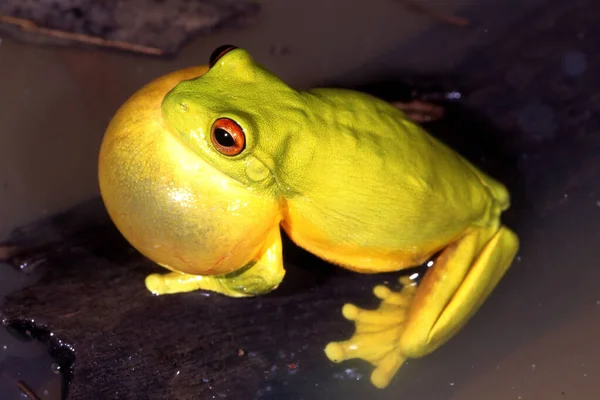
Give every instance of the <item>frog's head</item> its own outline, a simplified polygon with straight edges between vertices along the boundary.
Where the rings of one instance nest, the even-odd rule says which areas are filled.
[[[162,111],[165,121],[199,157],[236,181],[259,190],[266,189],[275,192],[283,186],[275,178],[280,175],[281,160],[293,160],[289,153],[290,134],[297,132],[304,114],[299,94],[273,74],[257,64],[246,50],[229,45],[218,47],[211,55],[209,70],[199,78],[180,82],[165,97],[162,103]]]
[[[210,67],[204,66],[174,72],[153,81],[133,95],[119,110],[111,122],[104,137],[99,158],[99,180],[102,197],[110,216],[126,239],[145,256],[168,268],[185,273],[201,275],[219,275],[233,272],[251,263],[264,249],[265,236],[280,222],[280,202],[270,170],[271,158],[264,155],[279,141],[255,136],[260,127],[281,126],[280,122],[270,122],[277,116],[272,97],[276,93],[284,93],[293,98],[293,91],[256,65],[245,51],[238,49],[221,50],[222,54],[213,55]]]

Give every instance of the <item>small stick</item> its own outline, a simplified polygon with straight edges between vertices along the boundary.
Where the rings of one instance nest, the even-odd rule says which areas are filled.
[[[17,384],[22,393],[24,394],[32,400],[41,400],[39,396],[36,395],[33,391],[26,383],[21,380],[17,380]]]
[[[0,262],[4,262],[9,260],[16,252],[16,247],[8,245],[0,245]]]
[[[97,37],[83,34],[73,33],[50,29],[40,27],[33,22],[25,19],[2,15],[0,15],[0,23],[3,23],[17,26],[22,30],[44,35],[55,38],[64,39],[96,46],[131,51],[149,55],[164,55],[164,51],[158,48],[151,47],[118,41],[107,40]]]
[[[410,0],[397,0],[405,6],[409,10],[418,13],[423,14],[437,20],[451,25],[462,27],[466,27],[470,25],[470,21],[466,18],[449,15],[442,14],[434,11],[427,7],[417,3],[416,1]]]
[[[445,109],[440,106],[417,100],[415,100],[408,103],[398,102],[392,102],[392,105],[404,112],[408,118],[414,122],[420,123],[436,121],[442,118],[445,113]]]

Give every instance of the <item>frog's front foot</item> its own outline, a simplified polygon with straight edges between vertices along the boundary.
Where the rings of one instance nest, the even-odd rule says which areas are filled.
[[[146,277],[145,282],[146,288],[152,293],[156,295],[170,294],[188,292],[199,290],[206,290],[232,297],[246,297],[259,295],[267,293],[275,289],[283,279],[284,273],[283,269],[273,271],[269,276],[260,266],[251,265],[232,273],[224,275],[214,276],[207,276],[193,275],[177,272],[173,272],[165,274],[152,274]]]
[[[355,334],[347,341],[329,343],[325,349],[326,354],[329,359],[337,363],[354,358],[364,359],[376,367],[371,376],[371,381],[377,388],[383,388],[387,386],[392,378],[407,358],[401,351],[400,340],[405,328],[405,322],[408,317],[408,311],[416,290],[416,285],[404,276],[400,281],[403,285],[401,292],[394,292],[384,285],[375,286],[374,291],[375,296],[383,301],[377,310],[365,310],[351,304],[347,304],[343,307],[342,312],[345,318],[354,322],[356,327]]]
[[[232,272],[222,275],[207,275],[207,276],[187,274],[180,272],[172,272],[165,274],[152,274],[146,277],[145,284],[148,290],[156,295],[170,294],[200,290],[206,290],[232,297],[247,297],[265,294],[277,288],[285,276],[282,259],[281,240],[279,226],[274,226],[265,240],[268,245],[258,259],[249,262],[244,266]],[[168,269],[172,269],[165,265],[161,265]]]
[[[147,276],[145,280],[146,288],[152,293],[156,295],[172,294],[177,293],[189,292],[197,290],[206,290],[223,293],[227,295],[234,296],[233,292],[226,290],[217,277],[193,275],[175,272],[164,274],[155,273]]]
[[[158,295],[173,293],[173,291],[169,289],[167,282],[163,279],[164,275],[156,273],[155,274],[151,274],[146,277],[145,281],[145,285],[148,290],[153,294]]]

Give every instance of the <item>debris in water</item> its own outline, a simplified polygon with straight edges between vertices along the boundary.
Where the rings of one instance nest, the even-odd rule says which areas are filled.
[[[466,27],[470,25],[470,21],[466,18],[443,14],[432,10],[430,8],[420,4],[418,2],[410,0],[397,0],[404,5],[406,9],[413,12],[423,14],[431,18],[447,24],[462,27]]]
[[[20,380],[16,382],[18,383],[17,384],[22,393],[28,398],[32,400],[40,400],[40,397],[36,395],[34,391],[24,382]]]
[[[346,368],[343,373],[336,373],[332,376],[336,379],[343,380],[350,379],[355,380],[359,380],[363,378],[363,375],[358,372],[357,368]]]

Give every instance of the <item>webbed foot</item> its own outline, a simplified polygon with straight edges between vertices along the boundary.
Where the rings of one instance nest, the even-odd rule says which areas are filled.
[[[351,304],[347,304],[343,307],[342,312],[345,318],[355,322],[356,330],[354,334],[349,340],[329,343],[325,349],[327,357],[332,361],[338,363],[350,359],[357,358],[364,359],[376,367],[371,375],[371,382],[378,388],[385,388],[406,359],[400,349],[400,339],[405,329],[405,323],[410,305],[416,291],[416,286],[407,277],[403,277],[399,280],[403,285],[401,292],[395,292],[382,285],[376,286],[373,291],[375,296],[381,300],[380,306],[375,310],[366,310]]]
[[[376,310],[365,310],[352,305],[343,306],[344,318],[355,321],[356,333],[347,341],[329,343],[325,350],[327,356],[335,363],[354,358],[364,359],[375,366],[370,381],[378,388],[385,388],[406,359],[422,357],[432,352],[455,335],[472,317],[492,291],[511,264],[519,245],[518,237],[505,226],[474,229],[446,247],[435,260],[434,266],[427,271],[418,287],[404,276],[400,281],[404,286],[400,292],[394,292],[383,286],[377,286],[374,291],[376,296],[383,301]]]

